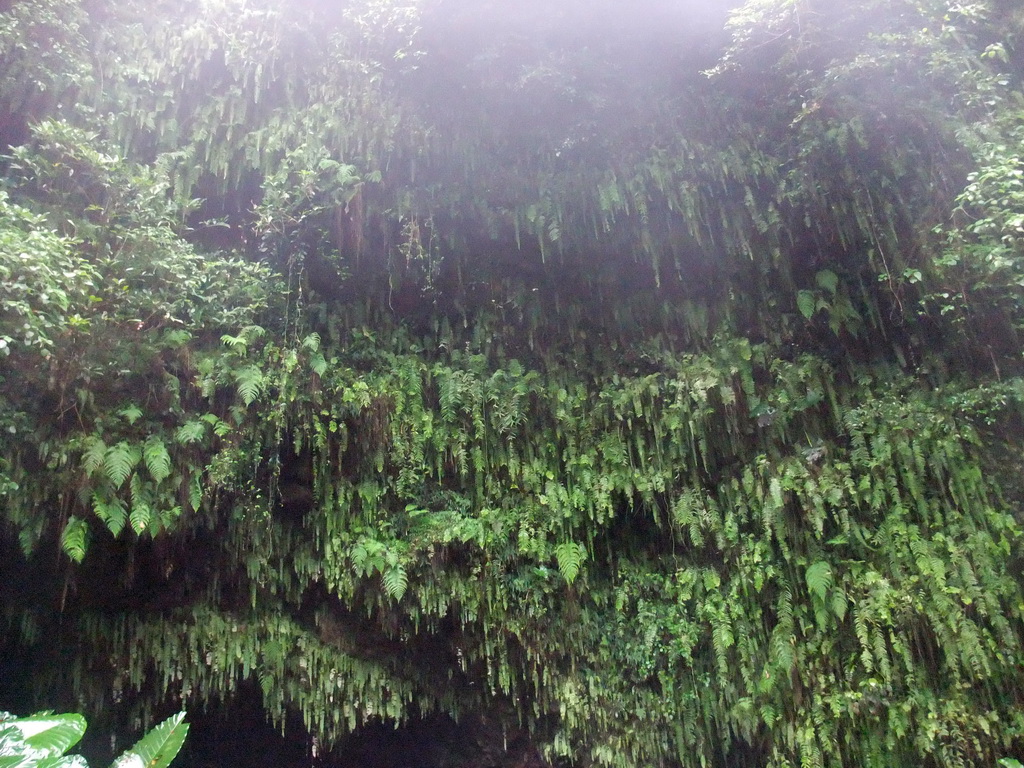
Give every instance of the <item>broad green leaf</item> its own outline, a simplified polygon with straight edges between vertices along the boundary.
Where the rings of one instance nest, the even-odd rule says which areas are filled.
[[[86,720],[79,714],[41,714],[7,721],[0,725],[0,730],[6,731],[13,730],[24,743],[25,751],[30,751],[36,760],[59,757],[80,740],[86,729]]]
[[[66,756],[49,758],[44,759],[35,764],[35,768],[89,768],[85,758],[79,755],[70,755]]]
[[[115,761],[112,768],[146,768],[166,768],[178,753],[185,739],[188,729],[188,724],[184,722],[185,713],[181,712],[166,720],[151,730],[131,748]]]

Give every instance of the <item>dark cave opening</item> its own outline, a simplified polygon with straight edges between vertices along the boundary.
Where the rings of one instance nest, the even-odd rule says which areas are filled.
[[[282,729],[268,721],[261,705],[261,696],[257,684],[244,683],[231,700],[211,707],[205,711],[189,711],[190,730],[184,747],[174,763],[176,768],[394,768],[542,768],[546,766],[526,733],[518,729],[505,728],[500,721],[482,714],[467,715],[458,721],[445,714],[434,713],[412,718],[399,725],[386,721],[376,721],[363,725],[329,750],[319,749],[297,715],[290,716]]]

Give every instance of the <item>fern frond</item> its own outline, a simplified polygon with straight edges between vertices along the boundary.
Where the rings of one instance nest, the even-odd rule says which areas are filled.
[[[104,465],[108,448],[104,441],[98,436],[91,436],[85,439],[85,450],[83,454],[83,468],[86,474],[90,476],[94,474],[96,470]]]
[[[399,562],[386,569],[382,575],[382,582],[386,592],[393,599],[397,601],[401,599],[405,593],[408,586],[408,577],[403,564]]]
[[[83,559],[87,548],[87,541],[88,527],[85,521],[73,515],[69,518],[61,536],[61,546],[64,552],[73,560],[80,563]]]
[[[455,421],[457,408],[460,402],[462,393],[462,387],[457,372],[446,370],[440,374],[438,385],[439,402],[442,418],[446,422],[451,423]]]
[[[201,441],[205,435],[206,427],[203,421],[199,420],[190,420],[178,428],[175,434],[175,441],[181,444],[189,444],[195,442]]]
[[[252,365],[242,369],[236,373],[236,381],[238,393],[247,407],[262,393],[265,384],[265,379],[261,370],[258,366]]]
[[[150,525],[153,515],[152,509],[144,502],[138,501],[133,503],[129,519],[132,528],[138,535],[147,529]]]
[[[247,326],[240,331],[240,335],[247,343],[251,343],[255,339],[263,337],[266,333],[266,329],[256,324]]]
[[[840,589],[836,589],[832,595],[831,603],[832,611],[840,622],[844,621],[848,608],[847,595]]]
[[[119,535],[123,529],[127,520],[127,511],[125,503],[121,499],[114,497],[108,500],[101,497],[98,493],[93,493],[93,511],[101,520],[115,537]]]
[[[124,484],[142,457],[142,451],[138,446],[123,441],[109,448],[106,452],[104,459],[104,469],[106,475],[116,488]]]
[[[171,475],[171,457],[162,439],[156,435],[152,435],[146,441],[143,448],[143,455],[146,467],[157,484]]]
[[[555,553],[559,571],[568,584],[572,584],[576,578],[586,557],[586,549],[580,544],[569,540],[556,546]]]
[[[221,342],[235,351],[244,352],[247,347],[247,342],[245,338],[233,336],[229,334],[225,334],[221,336]]]
[[[820,599],[820,601],[825,602],[827,595],[833,584],[833,577],[831,567],[827,562],[821,561],[817,561],[808,567],[806,573],[806,580],[809,591]]]
[[[200,474],[194,474],[191,479],[189,486],[189,503],[193,511],[198,511],[201,506],[203,494],[203,488]]]
[[[117,411],[119,416],[123,417],[130,425],[134,425],[143,414],[142,410],[136,404],[131,404]]]

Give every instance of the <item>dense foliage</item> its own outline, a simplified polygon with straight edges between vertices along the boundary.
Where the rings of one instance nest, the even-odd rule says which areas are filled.
[[[193,709],[233,698],[251,682],[274,723],[305,730],[320,757],[375,722],[402,724],[437,713],[496,723],[504,741],[524,738],[552,766],[974,766],[1024,752],[1024,585],[1021,555],[1024,410],[1024,17],[1012,2],[755,0],[734,8],[712,0],[645,0],[642,13],[610,0],[476,4],[454,0],[315,2],[18,0],[0,14],[0,135],[9,145],[0,193],[0,608],[8,657],[33,662],[19,693],[145,722],[182,703]]]

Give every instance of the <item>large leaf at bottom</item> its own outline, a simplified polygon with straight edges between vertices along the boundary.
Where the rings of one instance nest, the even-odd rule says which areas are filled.
[[[183,722],[186,713],[180,712],[154,728],[115,761],[112,768],[166,768],[178,753],[184,741],[189,725]]]
[[[28,759],[30,765],[62,756],[68,749],[80,740],[86,728],[86,721],[82,716],[75,714],[42,714],[29,717],[12,719],[0,723],[0,768],[11,768],[22,765],[23,760]]]

